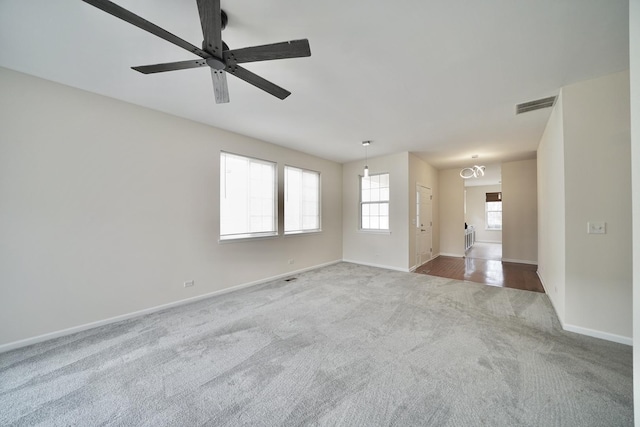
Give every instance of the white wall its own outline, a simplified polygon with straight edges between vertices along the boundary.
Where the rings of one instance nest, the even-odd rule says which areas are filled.
[[[536,159],[502,163],[503,225],[503,240],[502,257],[503,261],[533,264],[537,264],[538,260],[537,254],[538,250],[537,245],[538,232],[537,219],[537,164]]]
[[[548,125],[538,151],[540,166],[540,274],[565,329],[629,344],[632,336],[631,170],[630,149],[629,72],[621,72],[565,87]],[[606,234],[587,234],[588,221],[606,221]],[[548,212],[559,208],[560,185],[564,187],[564,216]],[[564,264],[557,250],[563,242],[555,233],[564,232]],[[559,146],[563,146],[563,162],[559,165]],[[564,221],[564,230],[557,224]],[[557,276],[564,270],[564,278]],[[563,174],[564,180],[559,179],[558,174]]]
[[[193,297],[342,259],[342,165],[165,114],[0,68],[0,345],[5,344]],[[322,233],[219,244],[219,154],[221,150],[277,161],[280,171],[285,163],[322,172]],[[195,280],[195,287],[183,288],[183,281]],[[279,194],[284,186],[280,179]]]
[[[409,193],[408,189],[409,175],[409,152],[404,152],[392,155],[368,159],[370,174],[389,173],[390,185],[390,232],[375,232],[359,230],[359,177],[363,174],[364,161],[359,161],[343,164],[343,181],[342,185],[343,197],[343,257],[346,261],[389,268],[404,271],[409,271],[409,225]]]
[[[475,226],[476,241],[481,242],[498,243],[502,242],[502,230],[486,230],[486,211],[485,207],[486,201],[486,193],[493,192],[502,192],[502,185],[484,185],[482,186],[469,186],[465,187],[466,197],[466,209],[465,222],[470,226]]]
[[[439,253],[439,205],[438,182],[438,171],[432,166],[413,154],[409,153],[409,180],[408,184],[409,198],[409,219],[408,223],[409,229],[408,233],[409,241],[409,253],[410,269],[417,267],[417,261],[416,254],[417,250],[416,241],[416,228],[415,220],[417,215],[416,211],[417,207],[416,190],[416,184],[420,184],[432,190],[432,220],[433,224],[432,229],[432,246],[434,255]]]
[[[558,97],[544,132],[537,151],[538,227],[538,274],[562,324],[564,324],[565,314],[565,201],[564,164],[563,98],[562,91]]]
[[[632,329],[631,184],[629,86],[629,72],[622,72],[568,86],[563,89],[563,106],[565,154],[566,270],[566,326],[572,325],[585,331],[594,330],[631,339]],[[606,235],[587,234],[587,221],[606,221]]]
[[[463,257],[465,252],[464,243],[464,183],[459,174],[460,169],[451,169],[447,170],[440,170],[438,176],[439,198],[440,236],[440,255]]]
[[[640,367],[640,351],[636,345],[640,345],[640,190],[640,131],[640,0],[630,0],[630,101],[632,168],[633,208],[633,311],[633,327],[634,349],[633,353],[634,367]],[[635,408],[640,408],[640,369],[634,368],[634,396]],[[635,424],[640,426],[640,410],[635,410]]]

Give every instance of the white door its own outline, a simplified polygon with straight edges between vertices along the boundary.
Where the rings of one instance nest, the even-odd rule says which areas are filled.
[[[432,241],[432,189],[420,185],[416,185],[416,197],[417,203],[416,210],[417,214],[416,221],[417,265],[419,266],[425,263],[431,259],[433,254]]]

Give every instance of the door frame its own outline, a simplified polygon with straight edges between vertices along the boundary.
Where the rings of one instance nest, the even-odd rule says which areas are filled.
[[[415,227],[416,245],[415,250],[416,255],[415,264],[417,268],[425,264],[434,258],[433,245],[433,189],[429,186],[416,182],[415,188],[416,196],[416,214],[414,219]],[[420,224],[417,223],[416,219],[418,218],[420,210],[420,205],[419,203],[420,199],[418,195],[421,188],[428,189],[430,196],[430,210],[429,215],[431,219],[428,227],[430,227],[430,238],[429,247],[430,245],[429,258],[425,261],[421,261],[420,246],[421,241],[420,239],[422,234],[420,230]]]

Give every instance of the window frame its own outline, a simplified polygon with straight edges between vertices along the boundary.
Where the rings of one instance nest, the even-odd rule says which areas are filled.
[[[283,168],[284,188],[284,192],[283,211],[284,215],[283,232],[284,236],[318,233],[322,232],[322,176],[321,172],[296,166],[285,164]],[[317,175],[317,227],[312,229],[307,229],[303,228],[295,230],[287,230],[287,205],[288,201],[289,185],[287,177],[287,169],[298,170],[304,173],[312,173]],[[304,216],[303,212],[304,208],[304,201],[301,197],[300,203],[301,203],[300,209],[301,223],[303,223],[302,217]],[[304,188],[303,186],[301,193],[304,194]]]
[[[219,208],[219,242],[241,241],[246,240],[278,237],[279,233],[278,224],[278,163],[273,161],[226,151],[220,151],[220,173],[219,177],[220,181]],[[272,230],[268,231],[248,231],[240,233],[222,234],[223,224],[223,199],[226,189],[223,187],[227,184],[226,175],[226,170],[223,158],[226,156],[231,156],[243,159],[260,164],[271,166],[273,175],[272,200]],[[250,223],[251,215],[250,206],[247,206],[248,211],[244,213],[248,224]],[[247,204],[250,204],[250,177],[248,177],[248,185]]]
[[[502,200],[498,201],[485,202],[485,230],[488,231],[502,231],[503,226],[502,221]],[[489,213],[492,212],[500,212],[501,216],[500,224],[499,228],[497,227],[490,227],[489,224]],[[500,208],[500,210],[492,209],[490,211],[489,206],[491,204],[499,204]]]
[[[359,231],[369,233],[387,234],[391,232],[390,193],[390,175],[387,171],[382,173],[370,174],[369,177],[387,175],[387,187],[381,187],[389,189],[386,200],[368,201],[363,201],[363,179],[366,178],[362,175],[359,175],[359,221],[358,219],[359,227]],[[372,204],[382,205],[386,204],[387,208],[387,228],[364,228],[363,223],[363,217],[364,213],[363,206],[366,205],[374,205]]]

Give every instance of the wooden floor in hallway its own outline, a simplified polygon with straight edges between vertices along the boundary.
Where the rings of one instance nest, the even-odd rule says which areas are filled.
[[[416,273],[426,274],[494,286],[518,289],[544,293],[544,289],[537,274],[537,265],[503,262],[499,258],[495,260],[498,249],[501,257],[501,249],[494,246],[477,244],[476,251],[471,250],[467,252],[467,256],[463,258],[444,256],[439,256],[416,269]]]

